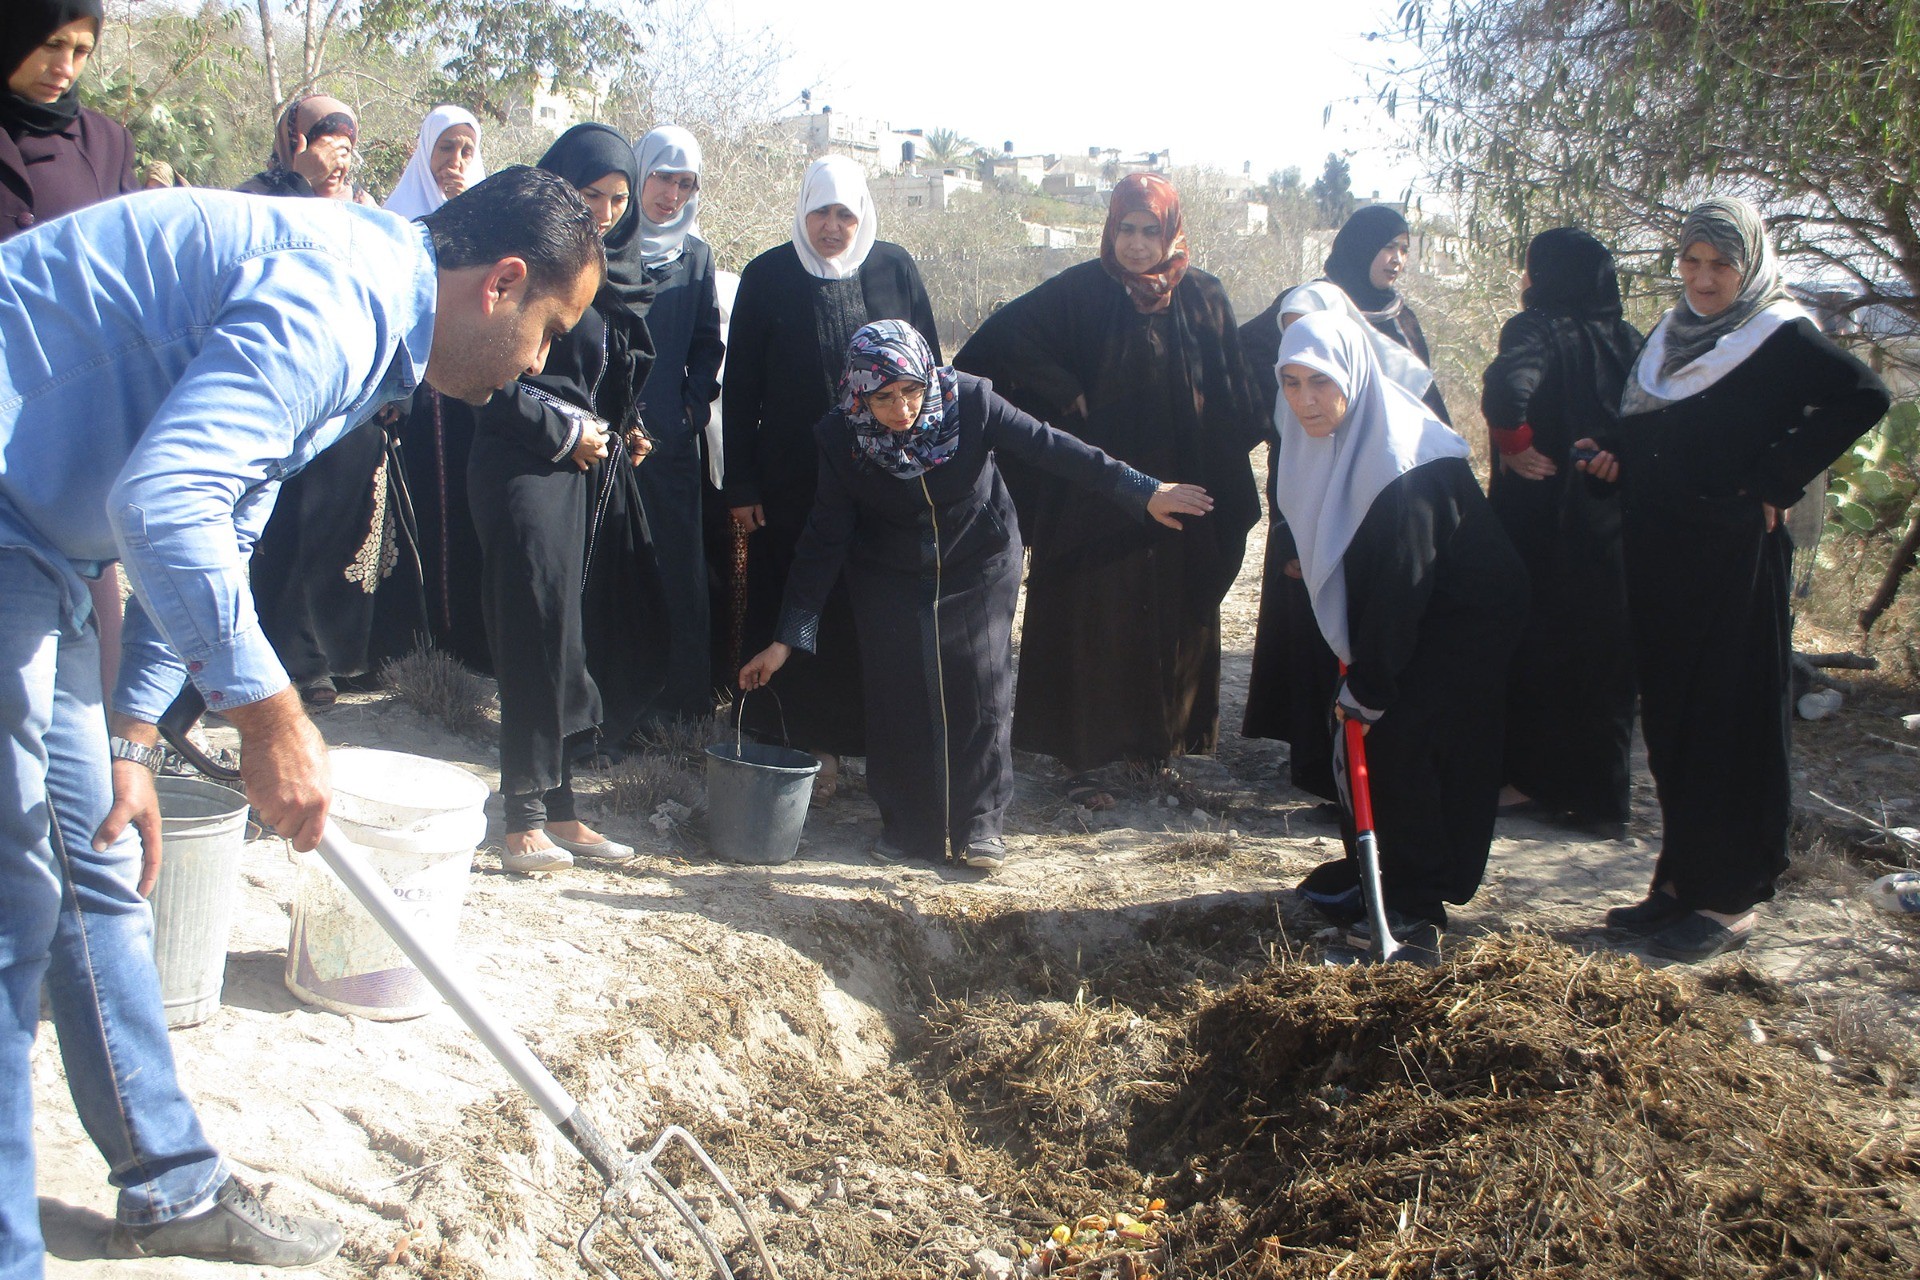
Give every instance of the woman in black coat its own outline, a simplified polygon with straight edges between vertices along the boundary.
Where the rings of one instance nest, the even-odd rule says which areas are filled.
[[[1661,806],[1662,846],[1645,900],[1607,913],[1609,928],[1651,937],[1650,950],[1670,958],[1696,962],[1745,945],[1788,860],[1790,631],[1788,587],[1792,542],[1779,513],[1805,496],[1805,487],[1886,413],[1888,390],[1866,366],[1834,345],[1786,292],[1760,215],[1743,200],[1715,198],[1692,210],[1681,231],[1679,269],[1686,296],[1652,331],[1625,383],[1621,419],[1612,435],[1575,442],[1603,452],[1578,468],[1622,485],[1624,557],[1644,736]]]
[[[1013,409],[983,380],[942,368],[919,332],[902,321],[880,321],[858,330],[848,351],[838,407],[816,427],[821,459],[816,500],[789,574],[778,639],[740,670],[741,688],[756,689],[784,664],[792,650],[812,651],[819,642],[820,612],[844,565],[863,659],[869,752],[868,785],[884,822],[876,857],[945,860],[992,872],[1005,861],[1001,822],[1011,795],[1011,629],[1022,564],[1017,520],[994,461],[996,453],[1013,457],[1178,530],[1178,514],[1201,516],[1212,506],[1204,491],[1189,485],[1165,485]]]
[[[711,611],[703,532],[704,440],[720,388],[719,372],[726,350],[721,338],[713,250],[692,231],[698,216],[701,151],[691,132],[674,126],[661,126],[635,143],[644,263],[655,292],[647,320],[657,354],[641,392],[640,414],[655,446],[637,476],[661,577],[669,632],[663,688],[643,709],[640,728],[645,733],[677,718],[710,718],[715,704],[711,664]]]
[[[591,738],[604,718],[602,696],[591,673],[583,593],[620,598],[632,594],[594,585],[594,572],[614,573],[632,562],[613,548],[632,549],[625,519],[637,518],[632,466],[645,451],[643,438],[633,430],[636,393],[653,355],[644,317],[649,295],[638,250],[638,217],[630,196],[638,184],[630,144],[611,127],[583,123],[560,135],[538,166],[573,183],[596,216],[608,253],[607,279],[576,326],[553,343],[542,373],[520,379],[475,410],[477,426],[468,468],[469,499],[482,549],[482,608],[500,696],[501,789],[505,798],[505,868],[526,873],[572,866],[574,855],[610,864],[632,858],[632,848],[607,839],[576,816],[569,748]],[[631,633],[632,648],[621,647],[615,661],[643,661],[658,637]],[[616,497],[626,518],[607,515]]]
[[[1130,520],[1096,497],[1046,480],[1020,514],[1032,550],[1013,732],[1018,748],[1053,756],[1067,766],[1069,797],[1086,808],[1110,808],[1115,799],[1087,773],[1117,760],[1155,770],[1170,757],[1213,750],[1218,732],[1221,602],[1236,576],[1261,505],[1246,454],[1270,429],[1246,372],[1230,302],[1218,280],[1190,266],[1176,190],[1159,174],[1133,174],[1115,186],[1098,260],[1071,267],[995,312],[961,351],[955,366],[993,379],[1012,400],[1038,410],[1048,422],[1138,468],[1205,486],[1218,506],[1180,534]]]
[[[1417,958],[1435,958],[1448,904],[1467,903],[1478,889],[1492,839],[1500,777],[1506,665],[1526,608],[1526,575],[1468,466],[1469,446],[1404,386],[1385,376],[1362,325],[1342,313],[1306,314],[1288,328],[1279,353],[1282,396],[1279,504],[1296,535],[1304,583],[1324,639],[1347,668],[1329,707],[1335,716],[1363,721],[1388,923]],[[1349,857],[1316,869],[1300,887],[1304,896],[1354,928],[1350,941],[1368,945],[1348,822]],[[1344,743],[1336,738],[1336,773],[1344,775]]]
[[[921,333],[938,359],[940,346],[930,302],[914,262],[900,246],[877,240],[877,220],[862,168],[846,157],[828,156],[812,164],[803,179],[792,241],[759,255],[743,270],[731,320],[722,404],[725,457],[723,496],[737,525],[750,531],[743,652],[756,651],[773,638],[787,576],[814,499],[817,455],[813,426],[830,407],[847,345],[860,326],[881,319],[905,319]],[[781,738],[822,758],[814,795],[823,800],[834,792],[840,755],[865,755],[859,657],[845,588],[833,590],[822,612],[820,652],[796,659],[782,684],[781,707],[754,705],[746,724],[762,736]]]
[[[1560,228],[1537,235],[1528,246],[1521,311],[1502,328],[1498,355],[1485,371],[1482,406],[1497,460],[1488,499],[1526,565],[1531,588],[1529,616],[1509,674],[1504,812],[1529,807],[1599,834],[1623,838],[1629,814],[1631,737],[1636,701],[1621,544],[1618,494],[1581,480],[1572,467],[1573,441],[1607,433],[1642,335],[1624,320],[1613,255],[1599,240],[1576,228]]]

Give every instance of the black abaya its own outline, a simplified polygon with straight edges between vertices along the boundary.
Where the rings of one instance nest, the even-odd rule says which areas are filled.
[[[481,550],[469,502],[467,472],[476,428],[473,407],[422,386],[402,422],[399,437],[415,521],[424,589],[428,632],[433,644],[479,673],[492,674],[483,616]]]
[[[724,499],[729,508],[762,505],[767,523],[749,539],[743,654],[758,653],[773,637],[796,545],[813,506],[818,460],[813,428],[830,407],[852,334],[868,321],[904,319],[921,332],[938,363],[941,354],[931,305],[913,260],[900,246],[877,240],[856,276],[841,281],[810,276],[790,242],[755,257],[743,271],[730,322],[723,402],[725,450]],[[782,672],[781,709],[755,699],[746,707],[748,729],[804,749],[842,755],[865,755],[862,680],[850,599],[843,584],[833,589],[822,611],[819,653],[796,655]]]
[[[973,843],[999,838],[1013,783],[1010,740],[1012,677],[1011,630],[1022,565],[1020,530],[994,458],[1012,457],[1099,496],[1136,520],[1143,519],[1155,482],[1065,434],[1051,430],[995,395],[988,381],[961,374],[955,408],[961,417],[957,446],[946,462],[907,480],[854,460],[851,429],[842,414],[829,414],[816,428],[821,461],[816,501],[789,575],[779,637],[800,651],[825,642],[816,629],[832,584],[843,573],[849,587],[863,660],[869,791],[882,813],[884,841],[912,856],[940,859],[948,841],[957,856]]]
[[[1070,268],[993,314],[955,360],[956,367],[995,378],[1018,403],[1039,407],[1053,424],[1128,464],[1167,480],[1200,484],[1214,497],[1214,511],[1177,532],[1155,524],[1139,525],[1093,494],[1054,482],[1034,486],[1036,501],[1022,512],[1022,532],[1032,549],[1013,735],[1017,747],[1054,756],[1076,774],[1121,759],[1148,761],[1213,750],[1218,727],[1220,649],[1219,604],[1239,571],[1247,532],[1259,515],[1259,499],[1246,454],[1269,430],[1246,374],[1230,305],[1218,281],[1199,270],[1188,270],[1164,312],[1143,315],[1098,260]],[[1084,395],[1085,419],[1070,407]]]
[[[1804,487],[1885,414],[1891,400],[1882,381],[1804,318],[1782,325],[1737,366],[1703,391],[1655,410],[1625,416],[1606,445],[1620,456],[1626,572],[1645,740],[1662,810],[1663,841],[1653,883],[1672,885],[1682,906],[1736,915],[1770,898],[1788,862],[1789,648],[1787,585],[1792,545],[1785,528],[1765,529],[1762,501],[1784,511],[1803,496]]]
[[[721,342],[712,251],[703,241],[689,235],[678,259],[650,272],[657,290],[646,320],[657,354],[641,393],[641,416],[655,446],[636,476],[657,563],[668,630],[663,688],[643,710],[643,721],[711,716],[714,704],[710,654],[710,610],[708,572],[703,536],[704,434],[719,389],[718,372],[726,350]]]
[[[1532,447],[1557,466],[1556,474],[1535,481],[1496,464],[1488,498],[1526,568],[1531,590],[1529,614],[1514,655],[1508,690],[1505,781],[1535,801],[1583,821],[1612,824],[1629,819],[1631,735],[1636,702],[1617,492],[1584,481],[1572,464],[1573,441],[1606,434],[1642,337],[1618,315],[1616,299],[1612,313],[1581,318],[1529,307],[1502,328],[1499,354],[1485,372],[1482,408],[1496,442],[1523,430]]]
[[[1359,704],[1384,713],[1370,728],[1365,740],[1386,903],[1400,914],[1445,924],[1445,903],[1465,904],[1480,886],[1493,833],[1500,779],[1506,664],[1527,606],[1522,567],[1464,459],[1448,458],[1414,467],[1386,486],[1374,500],[1344,554],[1351,653],[1347,687]]]

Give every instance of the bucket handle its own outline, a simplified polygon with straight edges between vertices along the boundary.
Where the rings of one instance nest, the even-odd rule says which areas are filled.
[[[743,734],[744,704],[748,691],[743,689],[734,703],[736,726],[736,758],[743,758]],[[781,729],[782,741],[790,744],[790,733],[784,718],[784,707],[776,692],[769,686],[763,686],[766,692],[774,699]]]

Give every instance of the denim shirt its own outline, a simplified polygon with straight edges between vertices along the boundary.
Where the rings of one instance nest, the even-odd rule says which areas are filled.
[[[248,586],[249,557],[283,480],[386,403],[409,395],[424,373],[433,327],[437,277],[426,228],[348,201],[272,199],[198,189],[129,195],[47,222],[0,245],[0,548],[23,549],[66,587],[72,628],[84,626],[91,605],[85,581],[121,560],[137,592],[125,619],[115,710],[154,723],[190,675],[214,709],[256,702],[288,686],[288,677],[259,627]]]

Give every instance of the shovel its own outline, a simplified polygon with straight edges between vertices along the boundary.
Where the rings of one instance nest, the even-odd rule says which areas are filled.
[[[1394,959],[1401,947],[1388,928],[1384,903],[1377,842],[1374,830],[1370,780],[1365,749],[1365,725],[1353,716],[1342,719],[1350,798],[1355,829],[1355,849],[1360,868],[1360,884],[1372,927],[1374,959],[1383,963]]]

